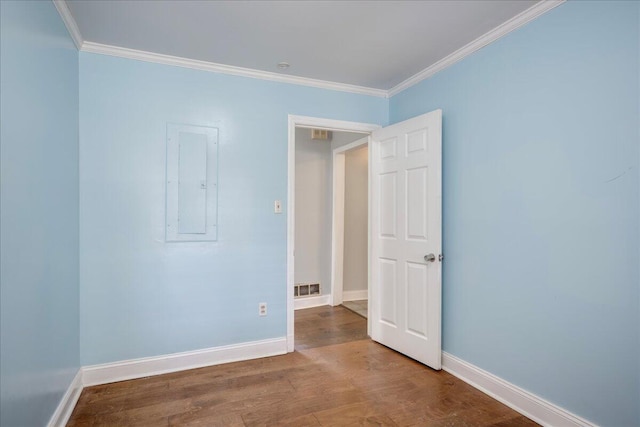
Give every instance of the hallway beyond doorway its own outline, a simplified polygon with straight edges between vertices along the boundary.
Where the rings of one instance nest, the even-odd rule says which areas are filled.
[[[354,300],[352,301],[343,301],[342,306],[363,317],[366,319],[368,316],[368,300]]]

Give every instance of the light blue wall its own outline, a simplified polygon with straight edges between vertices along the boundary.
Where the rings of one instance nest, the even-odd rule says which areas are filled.
[[[640,426],[639,265],[639,43],[639,2],[575,2],[571,1],[427,80],[391,98],[389,120],[393,123],[438,108],[443,108],[444,250],[446,254],[443,275],[443,349],[595,422],[608,426]]]
[[[78,53],[52,2],[0,1],[0,103],[1,209],[0,302],[0,426],[45,426],[79,368],[78,202]]]
[[[387,124],[389,102],[385,99],[231,76],[86,53],[80,53],[80,203],[81,360],[83,365],[102,363],[286,336],[286,203],[282,215],[273,214],[273,202],[277,199],[287,202],[287,114],[296,114],[382,124]],[[212,126],[220,128],[218,183],[219,187],[218,241],[201,243],[164,243],[166,122]],[[258,302],[268,302],[268,317],[258,317]]]

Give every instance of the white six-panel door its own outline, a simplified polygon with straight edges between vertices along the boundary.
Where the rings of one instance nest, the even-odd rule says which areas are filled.
[[[438,110],[374,131],[372,135],[371,174],[372,189],[371,196],[371,335],[373,339],[435,369],[441,369],[441,194],[441,131],[442,111]]]

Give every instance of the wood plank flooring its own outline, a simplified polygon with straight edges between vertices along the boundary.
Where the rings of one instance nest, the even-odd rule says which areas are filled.
[[[538,425],[444,371],[435,371],[370,340],[366,335],[366,320],[345,308],[329,306],[296,311],[296,351],[287,355],[234,363],[85,388],[67,426],[280,426],[445,426],[521,427]]]

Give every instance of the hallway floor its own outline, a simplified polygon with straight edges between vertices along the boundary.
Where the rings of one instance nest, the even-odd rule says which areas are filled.
[[[295,311],[296,352],[285,355],[228,364],[85,388],[82,393],[68,426],[266,426],[271,425],[318,426],[358,425],[395,426],[476,426],[497,427],[538,425],[446,372],[433,370],[370,340],[366,335],[366,319],[342,307],[324,307]]]
[[[343,301],[342,305],[348,309],[360,315],[366,319],[368,316],[368,300]]]

